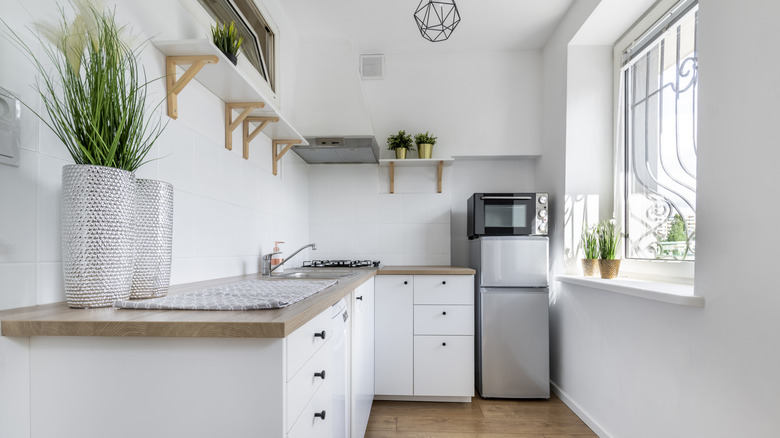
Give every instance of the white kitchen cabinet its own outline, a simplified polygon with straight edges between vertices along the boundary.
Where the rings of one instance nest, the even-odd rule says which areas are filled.
[[[376,398],[413,400],[423,398],[445,401],[470,401],[474,391],[474,306],[473,275],[380,275],[375,277],[376,295]]]
[[[374,281],[369,281],[358,287],[352,294],[353,311],[352,316],[352,364],[351,373],[352,377],[351,394],[351,438],[362,438],[365,433],[374,397],[375,383],[375,296]]]
[[[408,395],[413,394],[413,331],[414,277],[410,275],[377,275],[375,279],[375,393],[385,395]]]

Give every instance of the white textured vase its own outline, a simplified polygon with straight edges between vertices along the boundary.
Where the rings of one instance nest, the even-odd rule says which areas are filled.
[[[117,300],[128,300],[131,290],[135,245],[135,176],[131,172],[109,167],[86,165],[65,165],[62,171],[62,256],[66,298],[69,306],[77,308],[109,307]]]
[[[173,210],[173,186],[167,182],[145,179],[136,179],[136,252],[132,285],[131,299],[163,297],[167,294],[170,281],[172,250]]]

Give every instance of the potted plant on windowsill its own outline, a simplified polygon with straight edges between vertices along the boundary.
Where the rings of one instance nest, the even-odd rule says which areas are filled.
[[[387,140],[388,146],[388,150],[395,150],[396,159],[405,159],[408,150],[412,148],[413,144],[412,136],[405,133],[405,130],[399,130],[397,134],[390,135]]]
[[[432,149],[436,142],[437,138],[431,135],[427,131],[424,133],[418,133],[414,137],[418,152],[418,157],[422,159],[430,159],[432,155]]]
[[[599,263],[599,270],[602,279],[611,279],[617,277],[620,265],[620,259],[616,259],[617,248],[619,244],[620,232],[620,228],[613,220],[607,221],[603,221],[599,224],[598,235],[598,243],[600,256]]]
[[[585,258],[582,260],[583,274],[588,277],[593,277],[597,275],[599,269],[598,265],[599,253],[599,241],[598,226],[589,227],[585,226],[582,233],[582,242]]]
[[[224,23],[220,26],[219,24],[211,27],[212,35],[212,39],[217,48],[235,65],[237,64],[237,58],[238,52],[243,42],[243,37],[239,36],[234,22],[232,21],[229,23]]]
[[[75,164],[64,166],[62,172],[62,259],[66,300],[71,307],[85,308],[111,306],[116,300],[129,299],[132,291],[136,250],[137,222],[137,199],[135,170],[142,165],[147,154],[163,130],[160,117],[151,115],[146,105],[148,81],[140,72],[135,50],[128,47],[122,39],[124,26],[117,25],[114,12],[96,8],[86,1],[73,2],[76,18],[71,22],[66,21],[64,9],[57,24],[38,23],[39,39],[46,59],[53,67],[46,66],[36,58],[37,50],[32,48],[3,21],[10,34],[10,39],[36,66],[40,74],[35,87],[49,116],[45,118],[30,108],[55,134],[67,148]],[[44,44],[43,38],[52,44]]]

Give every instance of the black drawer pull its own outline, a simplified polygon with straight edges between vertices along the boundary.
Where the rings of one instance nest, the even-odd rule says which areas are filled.
[[[446,281],[442,281],[442,284],[445,285],[446,285]]]
[[[446,346],[446,342],[442,342],[442,346]]]
[[[315,337],[319,337],[323,339],[323,341],[326,337],[326,331],[324,330],[319,333],[315,333],[314,336]]]
[[[404,283],[402,284],[407,285],[408,283],[408,281],[404,281]]]
[[[361,301],[363,300],[363,296],[359,296],[355,298],[357,299],[355,300],[359,300]]]
[[[324,410],[319,413],[315,413],[314,416],[316,418],[320,418],[323,420],[325,420],[326,416],[326,411]]]
[[[325,370],[321,370],[323,371],[318,373],[316,371],[314,374],[315,377],[319,377],[324,380],[326,375],[326,371]]]
[[[447,315],[447,313],[448,312],[444,311],[443,310],[442,315]]]

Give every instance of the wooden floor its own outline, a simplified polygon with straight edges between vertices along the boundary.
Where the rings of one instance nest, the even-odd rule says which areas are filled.
[[[542,438],[568,438],[597,437],[590,428],[586,425],[559,399],[553,395],[549,400],[510,400],[473,398],[472,403],[440,403],[416,402],[374,401],[369,420],[366,438],[497,438],[503,437]]]

